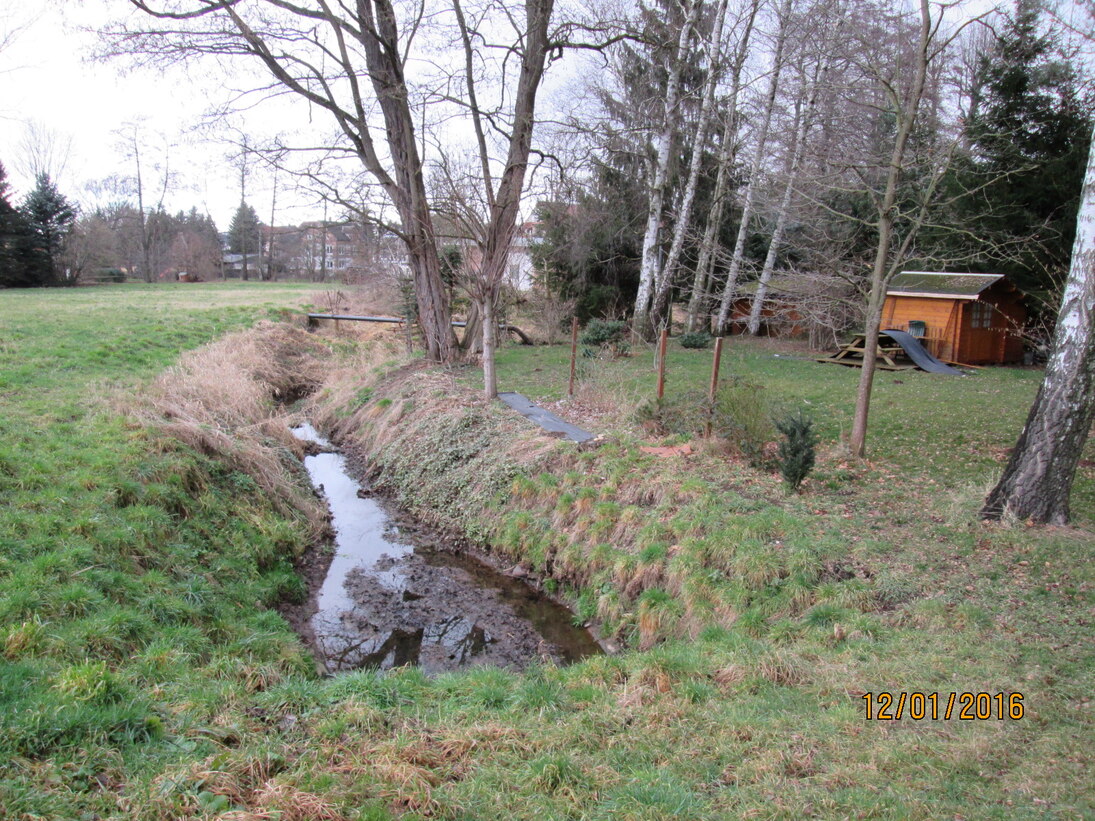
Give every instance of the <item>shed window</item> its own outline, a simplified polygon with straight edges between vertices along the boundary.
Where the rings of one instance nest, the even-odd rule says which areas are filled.
[[[991,327],[992,321],[993,305],[983,302],[974,302],[972,306],[973,310],[971,325],[972,328],[987,328]]]

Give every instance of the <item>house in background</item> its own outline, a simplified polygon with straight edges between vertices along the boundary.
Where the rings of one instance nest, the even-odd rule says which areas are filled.
[[[242,278],[244,254],[225,252],[222,259],[222,278]],[[260,280],[262,258],[259,253],[252,253],[247,255],[248,273],[249,279]]]
[[[816,349],[836,344],[838,334],[857,322],[854,293],[846,281],[838,277],[802,272],[790,272],[773,276],[768,284],[767,291],[761,310],[758,335],[780,338],[808,337],[810,346]],[[739,283],[736,297],[731,305],[729,317],[729,333],[744,335],[758,290],[758,281]]]
[[[971,364],[1001,364],[1021,361],[1023,357],[1022,331],[1027,317],[1022,293],[1001,274],[963,274],[909,271],[896,275],[888,287],[882,315],[882,328],[906,331],[920,339],[930,353],[942,360]]]

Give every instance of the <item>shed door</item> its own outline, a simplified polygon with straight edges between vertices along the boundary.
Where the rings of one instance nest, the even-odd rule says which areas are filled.
[[[993,305],[979,300],[969,302],[964,306],[963,327],[963,346],[964,352],[963,361],[972,363],[985,362],[993,362],[998,360],[998,342],[1002,332],[1001,323],[1001,318],[997,316]]]

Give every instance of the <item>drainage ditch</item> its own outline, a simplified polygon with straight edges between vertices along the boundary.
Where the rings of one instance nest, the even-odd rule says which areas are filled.
[[[308,423],[293,428],[293,434],[310,445],[304,464],[313,485],[330,506],[335,549],[320,585],[317,577],[309,617],[297,625],[311,642],[323,668],[330,673],[369,667],[385,669],[403,665],[417,665],[430,675],[473,665],[486,665],[520,669],[540,658],[564,665],[603,651],[588,630],[575,625],[572,612],[522,581],[506,575],[460,551],[457,542],[419,523],[353,477],[347,458]]]

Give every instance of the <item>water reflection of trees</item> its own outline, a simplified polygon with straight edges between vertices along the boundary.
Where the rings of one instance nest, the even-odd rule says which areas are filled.
[[[488,633],[475,623],[459,616],[453,616],[417,629],[393,629],[377,634],[377,628],[372,624],[364,628],[368,633],[339,626],[316,624],[316,640],[328,672],[335,672],[374,666],[385,670],[397,666],[421,664],[424,650],[433,647],[444,648],[434,661],[447,668],[460,666],[485,651],[492,639]]]

